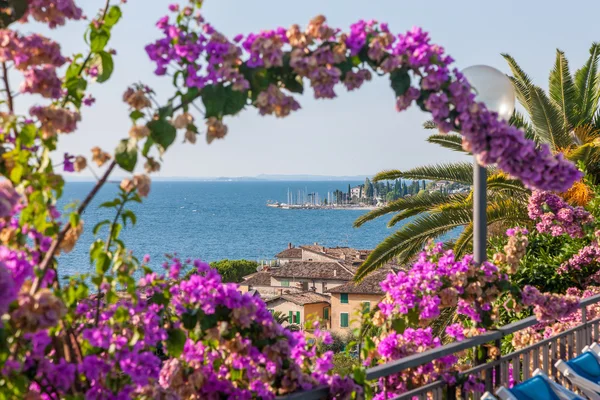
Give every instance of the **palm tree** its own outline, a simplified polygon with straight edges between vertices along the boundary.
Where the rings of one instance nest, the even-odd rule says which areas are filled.
[[[280,325],[284,324],[283,323],[288,321],[288,316],[286,315],[281,311],[274,311],[272,315],[273,315],[273,319]]]
[[[503,54],[512,72],[511,81],[515,89],[518,101],[525,111],[527,117],[516,110],[509,122],[523,130],[527,137],[542,145],[548,145],[553,152],[562,152],[570,161],[581,162],[593,183],[600,183],[600,75],[598,71],[598,63],[600,56],[600,44],[593,43],[590,50],[590,56],[585,65],[572,76],[564,52],[557,50],[555,65],[550,74],[548,94],[533,82],[510,55]],[[428,240],[439,238],[456,229],[464,229],[452,245],[458,256],[470,251],[473,231],[472,218],[472,191],[467,194],[422,193],[416,196],[400,199],[366,214],[355,221],[355,227],[379,217],[394,214],[387,226],[393,226],[402,221],[406,222],[393,234],[380,243],[358,270],[356,280],[360,279],[393,259],[402,265],[410,262]],[[518,180],[512,179],[491,166],[488,170],[488,201],[487,214],[488,224],[502,229],[510,225],[530,223],[525,209],[529,192]],[[406,171],[391,170],[382,172],[374,177],[373,181],[401,179],[448,181],[472,185],[472,164],[464,162],[453,163],[419,167]],[[448,149],[468,154],[462,147],[462,139],[459,134],[452,133],[445,135],[432,135],[427,140]],[[578,203],[588,201],[590,192],[583,183],[578,183],[564,197]],[[437,129],[432,122],[427,122],[424,128]]]

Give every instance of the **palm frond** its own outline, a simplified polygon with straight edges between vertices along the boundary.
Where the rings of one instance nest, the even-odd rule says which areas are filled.
[[[598,62],[600,55],[600,43],[593,43],[590,49],[590,57],[584,66],[575,73],[575,81],[574,83],[578,93],[577,113],[579,118],[578,124],[592,119],[598,107],[599,88],[598,69]]]
[[[495,191],[504,191],[519,192],[525,194],[529,194],[530,192],[520,181],[516,179],[512,179],[503,173],[497,173],[488,175],[487,182],[487,186],[488,190]]]
[[[385,170],[381,172],[380,172],[373,177],[372,180],[374,182],[390,180],[394,180],[402,178],[402,172],[398,170]]]
[[[370,273],[383,266],[396,257],[399,264],[407,264],[423,247],[426,242],[430,239],[434,239],[456,228],[467,224],[470,220],[471,211],[461,210],[454,210],[452,211],[423,215],[412,222],[403,226],[395,233],[387,238],[374,249],[365,261],[358,269],[355,280],[360,281]]]
[[[550,97],[553,102],[558,108],[562,117],[564,130],[568,131],[578,123],[574,112],[574,108],[577,104],[579,95],[576,87],[573,81],[569,68],[568,62],[563,52],[557,49],[555,65],[550,74],[549,81],[549,89]]]
[[[600,162],[600,147],[594,142],[586,143],[571,150],[565,151],[565,157],[571,161],[575,163],[580,161],[587,165],[594,164]]]
[[[541,88],[532,85],[530,92],[530,113],[535,133],[538,138],[539,142],[549,144],[552,149],[569,146],[572,142],[569,138],[568,131],[564,129],[561,119],[559,110],[554,106]]]
[[[387,225],[388,227],[392,227],[394,226],[399,222],[403,221],[407,219],[428,211],[426,208],[422,207],[423,208],[416,207],[415,208],[404,210],[398,213],[391,218]]]
[[[516,127],[520,129],[525,133],[525,137],[530,140],[536,140],[535,133],[532,126],[530,122],[525,120],[525,117],[519,112],[515,110],[509,121],[509,124]]]
[[[443,194],[440,192],[424,192],[414,196],[401,198],[367,213],[358,218],[354,223],[354,227],[359,227],[369,221],[390,213],[403,211],[417,208],[424,211],[433,209],[435,207],[440,204],[448,201],[451,196]]]
[[[462,144],[462,138],[459,134],[454,134],[448,133],[450,134],[437,134],[429,136],[427,139],[428,142],[440,145],[442,147],[455,151],[467,154],[472,154],[464,150]]]
[[[439,129],[436,123],[432,120],[428,120],[423,123],[423,128],[429,130]]]
[[[530,89],[533,85],[532,81],[529,77],[521,68],[514,59],[513,57],[507,54],[502,54],[509,66],[513,75],[510,79],[514,86],[517,98],[520,103],[529,111],[529,107]]]
[[[472,249],[473,229],[473,223],[469,222],[456,240],[453,247],[454,252],[457,257],[461,257],[466,254],[467,254],[470,249]]]
[[[465,162],[457,162],[455,163],[448,163],[417,167],[407,171],[401,172],[396,176],[399,178],[421,180],[421,179],[439,181],[448,181],[468,184],[468,185],[472,184],[473,166],[471,163]]]

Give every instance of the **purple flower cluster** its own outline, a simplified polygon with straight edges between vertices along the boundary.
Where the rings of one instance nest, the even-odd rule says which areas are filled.
[[[447,376],[447,372],[452,370],[458,359],[455,355],[449,355],[438,359],[430,363],[402,372],[404,373],[381,378],[378,383],[379,391],[374,399],[384,399],[391,398],[403,393],[412,388],[417,387]],[[401,334],[393,331],[380,338],[377,347],[377,351],[381,362],[388,362],[409,356],[416,353],[441,346],[441,340],[433,335],[432,327],[414,329],[409,327]]]
[[[562,275],[568,273],[576,271],[580,271],[584,268],[594,263],[600,262],[600,248],[597,242],[584,247],[576,254],[570,259],[564,263],[558,268],[557,272]]]
[[[521,296],[523,304],[527,306],[533,306],[536,317],[540,322],[545,322],[558,320],[567,317],[576,312],[579,308],[579,302],[578,298],[570,295],[562,295],[551,293],[542,293],[536,288],[527,284],[522,290]]]
[[[541,191],[534,191],[529,199],[528,208],[528,213],[530,218],[535,221],[540,221],[535,225],[539,233],[549,233],[553,236],[558,236],[567,234],[573,238],[580,238],[584,236],[583,225],[588,224],[594,221],[593,216],[582,207],[573,207],[567,203],[559,196],[553,193]]]
[[[62,94],[62,81],[58,78],[55,67],[51,66],[45,66],[40,68],[31,68],[24,72],[24,76],[25,80],[21,83],[20,89],[21,93],[40,94],[42,97],[54,99],[60,98]]]
[[[0,181],[0,218],[4,218],[12,216],[16,212],[16,208],[20,198],[20,196],[15,190],[12,184],[9,180]]]
[[[24,22],[30,16],[37,21],[48,25],[51,29],[64,25],[67,19],[74,20],[79,20],[83,18],[83,11],[75,4],[74,0],[30,0],[28,10],[23,18]]]
[[[351,25],[349,34],[328,26],[325,17],[319,16],[310,21],[305,30],[296,25],[288,29],[280,28],[244,36],[239,34],[232,43],[199,16],[192,16],[190,9],[171,8],[180,14],[173,23],[167,15],[157,23],[165,36],[145,48],[149,56],[157,65],[156,73],[163,76],[171,66],[184,74],[187,86],[201,88],[207,85],[230,84],[235,90],[246,91],[251,87],[246,77],[264,82],[252,90],[259,93],[268,89],[269,84],[287,88],[290,81],[309,79],[315,98],[336,98],[334,87],[342,81],[349,91],[360,87],[365,80],[369,80],[371,73],[358,65],[369,65],[375,73],[405,73],[411,70],[419,82],[410,86],[410,76],[405,89],[394,86],[397,96],[396,108],[403,111],[414,101],[419,101],[423,108],[429,111],[442,131],[459,130],[464,137],[465,147],[476,155],[482,165],[496,164],[507,173],[520,179],[530,188],[561,191],[568,189],[582,174],[575,166],[560,155],[554,156],[547,147],[537,148],[535,143],[525,138],[523,132],[498,119],[498,115],[486,109],[484,103],[477,103],[471,86],[460,72],[450,69],[453,59],[444,53],[444,48],[430,43],[429,35],[417,27],[404,34],[392,35],[387,26],[376,21],[360,21]],[[280,72],[292,68],[293,75],[283,77]],[[190,23],[196,23],[198,27],[196,33],[189,29]],[[276,70],[272,76],[267,75],[265,70]],[[264,103],[257,108],[265,110]]]
[[[479,323],[483,320],[482,316],[493,311],[491,306],[500,291],[497,285],[507,281],[507,276],[501,274],[493,264],[486,262],[479,266],[475,265],[470,255],[466,256],[460,260],[456,260],[452,251],[443,252],[440,243],[421,253],[415,264],[408,270],[389,275],[381,284],[382,289],[387,293],[386,297],[379,305],[381,311],[386,318],[407,315],[412,312],[416,312],[420,321],[428,321],[438,317],[442,308],[458,306],[458,313],[469,317],[472,321]]]

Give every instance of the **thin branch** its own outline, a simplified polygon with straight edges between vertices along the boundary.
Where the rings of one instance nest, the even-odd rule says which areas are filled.
[[[121,202],[121,204],[113,220],[106,243],[104,252],[106,253],[109,252],[112,239],[118,219],[121,214],[126,203],[126,199]],[[97,302],[96,306],[95,323],[96,327],[98,325],[100,312],[101,300],[103,296],[101,285],[98,286]]]
[[[90,51],[87,56],[80,68],[77,74],[77,76],[81,76],[87,64],[90,60],[92,56],[95,53],[90,50]],[[101,16],[99,20],[99,21],[103,21],[108,11],[110,4],[110,0],[106,0],[104,8]],[[68,101],[68,96],[65,96],[65,97],[60,108],[65,107]]]
[[[41,285],[41,277],[45,276],[45,274],[51,263],[55,254],[66,235],[71,228],[71,224],[67,223],[58,234],[56,239],[53,242],[41,263],[39,268],[40,272],[39,276],[33,282],[30,293],[35,294]],[[103,175],[80,205],[77,211],[78,215],[82,215],[84,211],[100,189],[104,184],[115,167],[117,163],[113,160]]]
[[[13,96],[11,92],[8,77],[8,71],[7,67],[6,62],[2,62],[3,78],[3,79],[5,90],[7,94],[7,101],[10,114],[14,114],[14,109]]]

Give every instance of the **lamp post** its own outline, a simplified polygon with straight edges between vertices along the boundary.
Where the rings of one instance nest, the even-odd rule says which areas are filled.
[[[515,109],[515,92],[511,82],[505,74],[493,67],[482,65],[476,65],[464,69],[462,73],[477,93],[476,100],[484,103],[488,110],[497,112],[500,118],[508,121]],[[487,175],[486,168],[482,166],[474,158],[473,187],[473,250],[474,262],[478,264],[486,261],[487,225]]]

